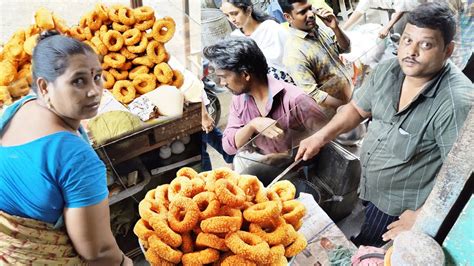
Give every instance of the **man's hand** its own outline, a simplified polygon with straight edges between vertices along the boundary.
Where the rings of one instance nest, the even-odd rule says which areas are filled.
[[[336,16],[330,11],[326,9],[322,8],[315,10],[315,14],[324,22],[324,24],[333,30],[337,28],[338,26],[338,22]]]
[[[251,121],[252,125],[256,132],[261,133],[266,137],[272,139],[276,139],[282,137],[284,133],[284,131],[277,126],[276,120],[270,119],[272,118],[262,117],[258,117],[256,118],[255,118]]]
[[[295,158],[295,162],[301,158],[305,161],[310,159],[316,155],[325,144],[325,143],[322,137],[316,131],[316,133],[305,139],[301,141],[298,150],[297,154]]]
[[[385,39],[388,35],[390,31],[390,28],[385,27],[383,28],[379,31],[379,38],[381,39]]]
[[[213,130],[214,126],[214,121],[212,117],[206,112],[203,112],[202,115],[202,130],[208,133]]]
[[[404,231],[407,231],[411,229],[421,208],[416,211],[408,210],[404,211],[400,216],[398,220],[388,225],[387,229],[389,230],[384,234],[382,236],[383,241],[387,241],[392,240],[400,233]]]

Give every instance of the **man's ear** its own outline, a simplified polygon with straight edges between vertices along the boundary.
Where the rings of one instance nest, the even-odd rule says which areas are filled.
[[[48,86],[47,82],[44,78],[40,77],[36,79],[37,90],[39,94],[44,95],[48,93]]]
[[[251,76],[245,69],[242,73],[242,76],[247,82],[250,81]]]
[[[454,50],[455,45],[454,41],[452,41],[448,44],[447,45],[445,49],[445,59],[448,59],[452,54]]]
[[[291,24],[292,20],[292,16],[288,13],[283,13],[283,15],[287,22]]]

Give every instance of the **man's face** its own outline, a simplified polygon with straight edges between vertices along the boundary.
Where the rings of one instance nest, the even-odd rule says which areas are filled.
[[[316,19],[315,15],[312,10],[312,5],[304,1],[300,2],[292,3],[293,9],[290,14],[287,13],[283,14],[292,27],[307,32],[313,29],[316,25]]]
[[[235,95],[239,95],[244,93],[248,93],[250,91],[249,84],[249,78],[248,74],[242,73],[237,73],[232,71],[219,69],[216,69],[216,75],[220,80],[220,84],[230,90],[231,93]]]
[[[428,28],[420,28],[414,25],[408,23],[401,37],[398,53],[398,62],[406,76],[420,78],[430,78],[439,71],[440,71],[448,57],[451,55],[454,45],[453,43],[446,45],[445,46],[441,31]]]

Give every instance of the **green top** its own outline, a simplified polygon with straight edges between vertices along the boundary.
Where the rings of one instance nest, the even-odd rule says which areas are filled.
[[[472,83],[450,62],[434,77],[406,108],[397,113],[401,88],[405,77],[396,58],[381,63],[373,70],[368,79],[359,89],[354,92],[354,100],[358,106],[372,115],[372,120],[362,146],[361,156],[362,172],[360,187],[360,197],[371,202],[384,212],[393,216],[397,216],[407,209],[415,210],[422,206],[432,189],[436,175],[457,137],[471,107],[474,97]]]

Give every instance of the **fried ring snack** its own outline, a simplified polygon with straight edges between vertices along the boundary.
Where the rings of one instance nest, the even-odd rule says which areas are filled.
[[[292,226],[286,223],[282,223],[275,227],[274,226],[268,227],[262,227],[258,224],[252,222],[249,227],[249,231],[257,235],[267,242],[270,246],[282,244],[290,242],[290,243],[294,241],[297,235],[293,233],[294,231]]]
[[[196,239],[196,245],[204,247],[208,247],[213,248],[217,250],[223,251],[227,251],[230,249],[226,246],[225,239],[221,238],[214,234],[206,233],[201,232],[203,233],[199,233]]]
[[[43,7],[40,7],[36,12],[34,16],[35,18],[35,22],[38,27],[44,30],[50,30],[54,29],[54,23],[51,11]]]
[[[174,248],[181,246],[182,242],[182,238],[180,234],[175,233],[169,226],[167,221],[157,216],[152,216],[149,222],[150,225],[162,241],[168,245]]]
[[[86,39],[83,28],[82,28],[78,26],[73,26],[69,31],[70,36],[71,36],[76,39],[80,41],[82,41]]]
[[[127,7],[122,7],[124,8],[120,8],[118,12],[119,18],[119,20],[122,24],[130,26],[134,24],[136,20],[133,12],[132,9],[131,9]]]
[[[175,232],[179,232],[181,233],[189,231],[193,229],[199,221],[199,209],[196,203],[192,199],[184,197],[178,196],[170,203],[168,215],[168,219],[170,226]],[[182,217],[182,211],[184,211],[184,217]]]
[[[104,56],[104,62],[110,66],[114,68],[118,68],[122,67],[126,60],[124,56],[118,53],[110,53]]]
[[[28,94],[30,90],[29,84],[28,83],[26,79],[20,79],[10,83],[10,84],[8,87],[9,92],[11,96],[15,98],[24,96]]]
[[[84,35],[85,39],[90,41],[91,40],[93,36],[92,32],[89,27],[85,27],[84,30]]]
[[[128,30],[123,33],[124,41],[125,45],[130,46],[128,45],[133,45],[139,42],[141,38],[141,31],[135,28],[131,28],[133,29]]]
[[[241,175],[239,179],[238,180],[238,185],[244,192],[247,198],[247,201],[253,201],[258,193],[263,193],[263,186],[262,184],[256,176],[250,175]]]
[[[238,266],[236,265],[243,266],[254,266],[258,265],[256,263],[241,256],[237,255],[230,255],[223,259],[220,265],[223,266]]]
[[[154,74],[160,83],[165,84],[166,84],[170,83],[173,77],[173,71],[169,65],[167,63],[163,62],[158,64],[154,67]]]
[[[155,234],[151,235],[148,239],[150,249],[154,249],[159,256],[166,260],[176,264],[180,262],[183,255],[181,251],[177,250],[174,249],[165,243]]]
[[[147,47],[148,43],[148,39],[146,38],[146,34],[143,33],[141,37],[141,39],[138,45],[131,46],[127,46],[127,49],[132,53],[139,54],[145,51]]]
[[[114,84],[112,93],[117,100],[125,104],[131,103],[130,102],[134,99],[136,95],[136,91],[131,81],[125,80],[119,80]],[[141,217],[143,217],[142,214]]]
[[[117,80],[123,80],[127,79],[128,75],[128,71],[124,70],[120,70],[120,71],[116,69],[112,68],[109,71],[109,73],[113,75],[116,81]]]
[[[108,49],[107,47],[101,40],[98,36],[94,36],[91,40],[91,42],[97,49],[100,55],[104,56],[108,53]]]
[[[155,199],[162,204],[168,209],[170,201],[168,197],[168,192],[169,184],[159,185],[155,190]]]
[[[158,64],[164,61],[165,57],[165,49],[163,44],[159,42],[155,41],[150,41],[146,49],[147,55],[154,63]]]
[[[200,219],[203,220],[212,217],[217,216],[220,211],[220,207],[221,205],[216,196],[214,192],[205,191],[198,194],[193,197],[193,201],[197,204],[200,211]]]
[[[143,219],[138,220],[134,227],[133,231],[134,233],[139,239],[147,241],[150,236],[155,234],[155,233],[149,223],[142,218]]]
[[[5,86],[9,85],[12,80],[13,82],[13,80],[17,74],[17,70],[15,66],[9,61],[7,60],[5,60],[0,62],[0,86]]]
[[[105,89],[112,89],[115,83],[115,79],[113,75],[107,71],[105,70],[103,70],[102,73],[104,81],[103,85]]]
[[[254,261],[258,263],[268,263],[271,254],[269,245],[262,239],[258,236],[254,234],[244,231],[237,231],[227,235],[225,240],[226,244],[232,252],[245,258]]]
[[[183,266],[188,265],[202,265],[212,263],[218,260],[219,258],[219,251],[216,250],[211,248],[208,248],[203,250],[185,254],[182,256],[182,260]]]
[[[152,218],[150,217],[156,216],[162,219],[165,219],[168,211],[167,210],[162,204],[158,204],[155,202],[150,201],[146,200],[142,200],[139,204],[139,213],[141,217],[147,221],[148,221]]]
[[[296,189],[295,187],[290,181],[286,180],[281,180],[283,181],[279,181],[273,185],[270,189],[271,191],[275,191],[278,195],[282,201],[294,200],[296,193]]]
[[[230,169],[226,167],[222,167],[211,171],[208,175],[207,183],[205,189],[209,191],[214,191],[215,189],[215,182],[220,179],[224,178],[229,180],[236,185],[239,177],[235,172]]]
[[[148,262],[152,265],[169,266],[173,266],[176,265],[171,262],[167,261],[159,256],[159,255],[155,249],[148,248],[148,249],[145,253],[145,257]]]
[[[141,31],[145,31],[153,27],[153,26],[155,22],[155,18],[153,17],[152,19],[143,21],[139,21],[133,26]]]
[[[173,76],[172,80],[171,85],[174,86],[179,89],[183,84],[184,82],[184,77],[182,73],[178,70],[174,69],[176,70],[173,70]]]
[[[285,249],[285,257],[291,257],[296,255],[305,249],[307,245],[307,241],[304,235],[300,233],[297,233],[297,237],[294,242]]]
[[[188,179],[193,179],[198,177],[198,174],[193,168],[189,167],[183,167],[177,171],[176,176],[184,176],[190,178]]]
[[[66,22],[62,19],[57,16],[56,16],[53,14],[52,16],[55,27],[55,29],[59,31],[60,33],[65,34],[69,32],[69,28],[70,27],[66,26]]]
[[[245,194],[242,189],[240,189],[237,185],[226,179],[220,179],[215,182],[215,192],[218,199],[221,203],[227,205],[231,207],[240,207],[244,203],[246,198]]]
[[[122,24],[118,22],[113,22],[112,25],[113,30],[115,30],[123,33],[124,32],[130,29],[131,29],[131,27],[127,25]]]
[[[8,89],[8,86],[0,86],[0,108],[4,105],[10,105],[13,101]]]
[[[107,6],[101,3],[99,3],[95,5],[95,9],[94,10],[103,23],[104,23],[109,20],[108,11],[108,10]]]
[[[270,248],[270,261],[268,264],[264,264],[262,265],[275,266],[287,266],[288,264],[288,262],[285,256],[284,255],[285,253],[285,249],[283,245],[277,245]]]
[[[36,34],[26,39],[23,45],[23,48],[26,53],[31,56],[33,52],[33,50],[36,45],[38,37],[38,34]]]
[[[135,58],[139,56],[135,54],[130,52],[126,47],[125,45],[120,51],[120,55],[121,53],[126,59],[131,60],[135,59]]]
[[[155,65],[150,59],[150,58],[146,56],[141,56],[143,57],[138,57],[132,60],[132,63],[136,65],[143,65],[148,67],[151,68]]]
[[[96,11],[92,11],[86,15],[86,18],[87,24],[91,31],[94,31],[99,30],[102,25],[102,21],[99,15]]]
[[[184,254],[193,252],[194,250],[194,242],[190,232],[186,232],[181,234],[182,240],[181,250]]]
[[[292,200],[284,202],[283,203],[282,216],[286,221],[287,223],[294,224],[298,223],[299,219],[300,221],[306,213],[306,209],[304,205],[300,202],[296,200]]]
[[[119,69],[123,71],[125,70],[129,71],[127,70],[131,69],[133,65],[132,62],[125,62]],[[128,76],[128,71],[127,74]]]
[[[211,217],[201,221],[200,226],[203,232],[208,233],[223,233],[234,232],[240,229],[242,225],[243,220],[241,211],[237,209],[233,209],[227,206],[222,206],[218,216]]]
[[[272,219],[280,214],[279,209],[277,203],[272,201],[267,201],[269,202],[264,202],[256,204],[246,209],[243,213],[244,218],[248,221],[252,222],[253,223],[262,223],[264,222]]]
[[[154,18],[154,10],[150,7],[146,6],[143,6],[133,9],[133,13],[135,17],[138,21],[145,21]]]
[[[173,19],[169,17],[163,17],[165,18],[156,21],[153,26],[152,30],[153,38],[157,41],[163,43],[164,43],[168,42],[173,36],[175,32],[175,29],[176,25]]]
[[[129,72],[129,78],[133,80],[138,74],[145,74],[149,72],[149,68],[145,66],[138,66],[134,68]]]
[[[109,51],[118,51],[123,47],[124,43],[124,39],[121,33],[115,30],[109,30],[104,36],[103,42],[107,47]]]
[[[115,4],[117,5],[112,5],[108,10],[108,18],[113,22],[120,22],[119,15],[119,11],[120,9],[125,7],[126,6]]]
[[[291,224],[294,229],[294,230],[298,231],[302,226],[303,224],[303,220],[300,220],[294,223],[291,223]]]
[[[181,176],[176,178],[171,181],[168,190],[168,196],[171,202],[179,195],[183,195],[184,197],[184,191],[189,185],[189,181],[190,181],[187,177]]]
[[[138,93],[143,94],[144,94],[153,90],[156,88],[156,78],[154,75],[150,74],[138,74],[132,82],[134,86]],[[128,77],[128,73],[127,71],[127,75]]]

